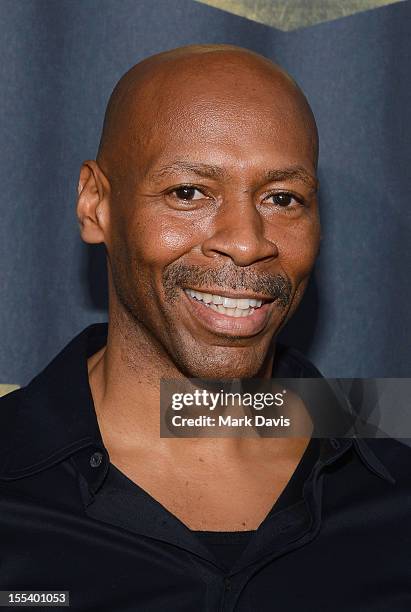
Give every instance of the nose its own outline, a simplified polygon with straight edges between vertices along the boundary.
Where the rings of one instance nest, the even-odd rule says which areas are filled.
[[[227,204],[223,205],[214,218],[213,233],[202,243],[202,251],[204,255],[214,258],[220,256],[229,257],[235,265],[244,267],[259,262],[275,259],[278,255],[278,249],[276,244],[265,236],[265,225],[263,219],[254,205],[249,202],[244,205],[235,206]]]

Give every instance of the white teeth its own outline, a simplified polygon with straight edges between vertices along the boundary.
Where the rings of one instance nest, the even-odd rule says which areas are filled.
[[[253,313],[255,309],[260,307],[263,302],[262,300],[243,298],[230,298],[215,294],[204,293],[190,289],[186,289],[185,292],[192,297],[206,304],[211,308],[216,311],[229,316],[237,317],[248,316]]]
[[[220,305],[210,304],[209,303],[208,307],[214,310],[223,314],[235,317],[235,318],[240,317],[244,317],[248,316],[254,312],[254,309],[247,309],[247,310],[235,308],[236,309],[227,309]]]
[[[229,297],[224,297],[223,301],[223,305],[224,307],[229,309],[234,308],[236,308],[237,304],[237,299],[227,298]]]
[[[251,301],[247,299],[238,299],[237,302],[237,308],[242,309],[248,309],[250,305],[249,302]]]
[[[234,316],[234,312],[236,311],[236,308],[226,308],[224,305],[224,314],[225,314],[229,316]]]

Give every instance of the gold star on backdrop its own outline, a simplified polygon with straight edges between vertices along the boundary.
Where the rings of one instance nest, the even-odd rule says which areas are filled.
[[[0,397],[14,390],[19,388],[19,385],[7,384],[0,384]]]
[[[196,0],[196,1],[269,26],[285,31],[290,31],[341,18],[360,12],[400,2],[405,0]]]

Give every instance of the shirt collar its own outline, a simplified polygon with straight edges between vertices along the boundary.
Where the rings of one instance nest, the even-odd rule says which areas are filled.
[[[89,326],[73,339],[41,373],[33,379],[28,386],[11,393],[3,398],[3,408],[0,412],[0,479],[11,480],[28,476],[51,467],[69,456],[73,456],[77,466],[85,478],[92,492],[96,492],[103,482],[109,466],[109,457],[103,443],[95,411],[88,378],[87,359],[106,344],[108,327],[107,322]],[[374,453],[364,439],[354,438],[326,438],[321,441],[320,461],[325,465],[330,465],[351,448],[356,451],[370,471],[391,482],[395,482],[388,470]],[[313,376],[314,367],[303,358],[299,360],[294,349],[289,352],[283,346],[276,356],[275,373],[288,367],[287,376]],[[296,363],[295,374],[290,368]],[[4,402],[10,406],[5,410]]]
[[[80,449],[93,445],[100,448],[104,447],[97,420],[88,379],[87,358],[106,344],[107,324],[95,324],[87,328],[73,339],[51,362],[48,366],[25,387],[3,397],[10,409],[0,411],[0,428],[2,441],[0,455],[0,473],[2,477],[17,478],[41,471],[57,463]]]

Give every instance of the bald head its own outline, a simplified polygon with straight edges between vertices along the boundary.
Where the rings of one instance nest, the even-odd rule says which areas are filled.
[[[265,130],[277,130],[272,121],[273,113],[279,122],[295,125],[311,149],[315,167],[318,155],[318,136],[314,116],[304,95],[296,83],[283,69],[266,58],[249,50],[229,45],[190,45],[161,53],[150,57],[132,67],[118,82],[111,96],[107,107],[97,160],[102,168],[112,180],[123,175],[129,163],[135,164],[135,154],[151,140],[155,132],[162,132],[167,139],[167,130],[173,130],[177,121],[187,130],[201,129],[201,124],[218,115],[230,119],[234,113],[242,115],[245,123],[254,121],[256,107],[265,114]]]

